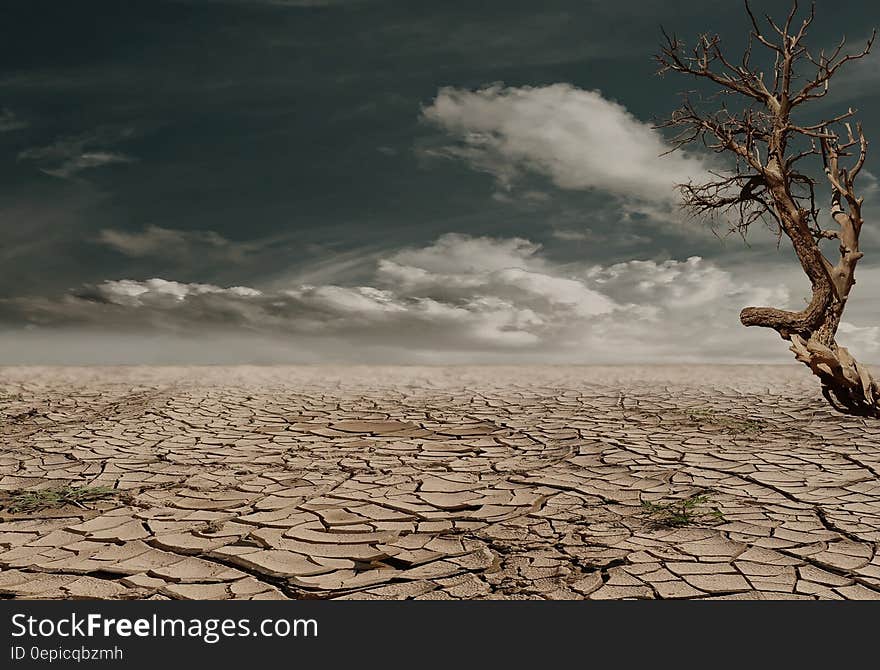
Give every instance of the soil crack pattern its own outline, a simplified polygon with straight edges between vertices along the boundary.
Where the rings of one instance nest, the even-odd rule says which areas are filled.
[[[809,372],[773,366],[461,367],[282,366],[215,368],[0,368],[0,598],[200,599],[880,599],[880,421],[835,415],[815,393]]]

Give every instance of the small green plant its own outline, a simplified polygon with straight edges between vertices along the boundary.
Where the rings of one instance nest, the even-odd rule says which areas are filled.
[[[67,505],[74,505],[82,507],[87,503],[109,498],[117,494],[115,489],[108,487],[75,487],[67,485],[60,488],[31,491],[22,491],[13,493],[5,507],[9,513],[30,513],[49,508],[58,508]]]
[[[652,523],[658,526],[678,528],[722,519],[722,514],[717,508],[708,506],[710,496],[706,494],[695,494],[686,498],[665,502],[658,502],[642,501],[642,512]]]
[[[721,427],[731,432],[748,433],[754,433],[759,432],[765,428],[765,422],[761,420],[744,418],[720,414],[712,409],[695,408],[688,410],[687,414],[688,420],[694,423],[706,423]]]

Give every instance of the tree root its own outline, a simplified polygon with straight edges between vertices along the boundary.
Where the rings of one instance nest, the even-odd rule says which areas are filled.
[[[790,336],[791,348],[797,360],[805,363],[822,382],[822,392],[827,401],[839,412],[860,416],[880,417],[880,384],[874,380],[868,368],[854,359],[847,349],[832,342],[829,347],[811,338],[807,341],[801,336],[794,334]]]

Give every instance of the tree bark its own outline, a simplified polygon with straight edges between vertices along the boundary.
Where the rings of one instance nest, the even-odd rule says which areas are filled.
[[[850,290],[855,283],[854,273],[857,262],[863,255],[858,249],[858,233],[861,226],[860,202],[853,201],[855,217],[843,211],[840,204],[840,194],[836,191],[832,204],[832,215],[840,228],[837,238],[841,240],[841,260],[833,267],[821,253],[817,242],[811,239],[808,246],[801,233],[806,226],[805,219],[793,220],[788,212],[782,211],[780,217],[784,232],[790,237],[805,272],[812,282],[813,295],[808,307],[799,313],[764,307],[748,307],[741,312],[740,318],[743,325],[766,327],[776,330],[783,338],[791,342],[790,349],[798,360],[806,364],[821,382],[823,395],[834,408],[845,413],[866,416],[880,417],[880,385],[874,379],[866,366],[857,362],[847,349],[836,342],[836,335]]]

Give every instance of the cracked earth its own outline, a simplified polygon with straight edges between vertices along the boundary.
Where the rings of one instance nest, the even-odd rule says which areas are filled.
[[[809,372],[793,366],[592,367],[466,367],[0,368],[0,598],[298,599],[880,599],[880,422],[838,415],[827,409]],[[16,494],[64,486],[113,488],[108,499],[25,513],[10,510]],[[699,495],[701,504],[676,526],[652,512]]]

